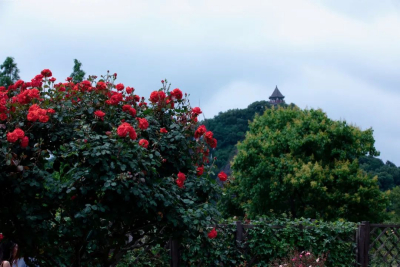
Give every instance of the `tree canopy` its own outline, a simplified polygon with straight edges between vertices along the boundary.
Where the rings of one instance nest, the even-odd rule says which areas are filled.
[[[7,57],[4,62],[0,66],[0,86],[4,86],[7,87],[11,85],[19,79],[20,79],[19,74],[19,70],[16,63],[12,57]]]
[[[82,70],[81,69],[82,63],[76,59],[74,59],[74,62],[73,71],[70,75],[70,78],[71,76],[73,82],[76,83],[82,82],[84,80],[85,72]]]
[[[374,146],[373,129],[368,129],[363,131],[356,127],[348,124],[344,121],[336,121],[329,119],[325,113],[320,110],[302,110],[296,107],[269,109],[261,116],[257,115],[252,123],[244,141],[238,144],[238,154],[233,161],[234,179],[227,187],[221,203],[225,213],[231,215],[242,215],[246,213],[250,216],[287,213],[294,217],[322,218],[327,220],[344,219],[352,221],[368,220],[373,221],[379,221],[384,218],[387,199],[385,195],[379,191],[377,180],[369,178],[367,174],[360,169],[358,158],[364,155],[375,156],[379,154]]]

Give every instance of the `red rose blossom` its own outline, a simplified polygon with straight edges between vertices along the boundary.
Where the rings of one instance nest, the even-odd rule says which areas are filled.
[[[14,132],[10,132],[8,133],[7,134],[7,141],[11,143],[15,143],[18,139],[18,137],[16,133]]]
[[[197,176],[201,176],[203,174],[204,170],[204,166],[200,166],[198,167],[197,168]]]
[[[145,130],[149,127],[149,125],[148,121],[144,118],[138,118],[139,126],[140,129]]]
[[[21,141],[21,146],[22,148],[26,148],[28,146],[29,142],[29,138],[26,136],[24,136]]]
[[[130,94],[134,91],[134,88],[128,87],[126,87],[126,91],[129,95]]]
[[[175,88],[171,93],[172,96],[176,99],[181,100],[183,95],[181,90],[179,88]]]
[[[16,128],[14,131],[15,134],[17,135],[18,139],[22,139],[25,135],[24,131],[19,128]]]
[[[202,113],[201,109],[199,107],[195,107],[192,109],[192,113],[196,115],[198,115]]]
[[[160,131],[160,133],[167,133],[169,132],[165,129],[167,128],[161,128]]]
[[[226,173],[222,171],[218,174],[218,179],[219,177],[220,181],[225,182],[226,181],[228,177]]]
[[[139,139],[139,145],[147,149],[149,144],[149,141],[145,139],[141,139],[140,141]]]
[[[114,87],[119,91],[121,91],[125,88],[123,84],[121,83],[118,84]]]
[[[52,72],[48,69],[45,69],[41,71],[41,75],[43,75],[43,77],[51,77],[52,76]]]
[[[162,91],[153,91],[150,96],[150,101],[153,103],[155,103],[165,99],[166,97],[165,93]]]
[[[194,135],[196,139],[200,138],[206,131],[206,127],[204,125],[200,125],[202,126],[199,126],[197,130],[195,131],[195,135]]]
[[[213,239],[217,237],[217,232],[214,227],[208,234],[208,238]]]
[[[55,82],[56,80],[57,79],[53,77],[48,80],[51,82]]]
[[[184,181],[177,179],[176,181],[176,185],[177,184],[179,188],[183,188],[184,184]]]
[[[135,140],[137,137],[136,131],[134,129],[129,123],[122,123],[117,129],[117,134],[121,137],[125,137],[129,134],[130,139]]]
[[[105,114],[103,111],[99,110],[98,110],[94,112],[94,115],[100,118],[100,119],[104,119],[102,118],[106,115]]]
[[[186,177],[184,173],[180,172],[179,172],[177,176],[178,176],[178,179],[185,181],[186,179]]]

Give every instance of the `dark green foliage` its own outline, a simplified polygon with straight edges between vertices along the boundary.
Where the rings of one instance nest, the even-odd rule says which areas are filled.
[[[84,80],[85,72],[82,70],[81,69],[82,63],[76,59],[74,59],[74,62],[73,71],[70,76],[73,80],[71,80],[75,83],[82,82]]]
[[[400,186],[397,186],[395,187],[389,191],[389,197],[390,203],[388,207],[388,211],[390,215],[389,222],[399,224],[400,222]]]
[[[20,79],[19,74],[19,70],[17,67],[17,65],[12,57],[7,57],[4,62],[0,66],[0,86],[4,86],[7,87],[11,85],[19,79]]]
[[[320,110],[302,110],[295,108],[268,109],[262,116],[257,116],[251,124],[245,140],[238,144],[238,155],[234,158],[233,169],[233,181],[227,185],[226,190],[220,205],[225,214],[236,215],[243,215],[245,211],[250,216],[289,213],[294,217],[322,218],[326,220],[343,219],[353,221],[369,220],[377,223],[384,219],[387,199],[378,189],[377,181],[368,177],[359,167],[358,158],[363,155],[379,155],[374,146],[374,140],[371,129],[363,131],[356,127],[349,125],[344,121],[335,121],[330,119]],[[233,210],[228,209],[235,206]]]
[[[378,176],[379,185],[381,190],[385,191],[391,189],[396,186],[400,186],[400,168],[393,163],[388,160],[385,165],[381,159],[380,159],[369,156],[364,156],[359,159],[360,167],[365,171],[372,177]]]

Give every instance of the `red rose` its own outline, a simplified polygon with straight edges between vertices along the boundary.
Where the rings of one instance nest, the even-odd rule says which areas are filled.
[[[152,103],[156,103],[157,102],[165,99],[166,97],[165,93],[162,91],[153,91],[150,96],[150,100]]]
[[[69,82],[72,81],[72,77],[67,77],[66,80],[67,81]]]
[[[200,166],[198,167],[197,168],[197,176],[201,176],[203,174],[204,170],[204,166]]]
[[[49,119],[50,118],[46,115],[40,115],[39,117],[39,121],[43,123],[46,123]]]
[[[100,118],[100,119],[104,119],[102,118],[106,115],[105,114],[103,111],[99,110],[98,110],[94,112],[94,115]]]
[[[214,138],[210,139],[208,139],[206,140],[208,144],[209,144],[211,148],[216,148],[217,144],[217,140]]]
[[[48,80],[51,82],[55,82],[56,80],[57,79],[53,77]]]
[[[29,138],[26,136],[24,136],[21,141],[21,146],[22,148],[26,148],[28,146],[29,142]]]
[[[176,181],[176,185],[177,184],[179,188],[183,188],[184,184],[184,181],[177,179]]]
[[[15,82],[14,85],[16,88],[17,88],[24,84],[24,81],[23,80],[19,80]]]
[[[206,127],[203,125],[199,126],[198,128],[195,132],[195,138],[197,139],[201,137],[206,131]]]
[[[47,109],[47,113],[54,114],[55,112],[55,110],[50,108],[51,109]]]
[[[123,84],[121,83],[118,84],[114,87],[119,91],[121,91],[125,88]]]
[[[160,133],[167,133],[169,132],[165,129],[167,128],[161,128],[160,131]]]
[[[149,143],[146,139],[142,139],[139,141],[139,145],[145,148],[148,148]]]
[[[219,180],[223,182],[227,180],[228,177],[227,174],[222,171],[218,174],[218,178],[221,179]]]
[[[137,137],[136,131],[134,129],[129,123],[122,123],[117,129],[117,134],[121,137],[125,137],[129,134],[130,139],[135,140]]]
[[[183,95],[181,90],[179,88],[175,88],[171,93],[172,96],[179,100],[181,100]]]
[[[164,80],[161,80],[162,83],[164,83]]]
[[[217,237],[217,232],[214,227],[208,234],[208,238],[213,239]]]
[[[3,121],[7,120],[7,114],[3,113],[2,113],[0,115],[0,120],[4,120]]]
[[[186,179],[186,177],[184,173],[180,172],[179,172],[177,176],[178,176],[178,179],[185,181]]]
[[[107,86],[105,82],[101,82],[101,81],[97,83],[96,88],[99,90],[106,90],[107,88]]]
[[[149,126],[149,125],[148,121],[144,118],[138,118],[139,124],[139,128],[143,130],[146,130]]]
[[[196,115],[198,115],[202,113],[201,109],[199,107],[195,107],[192,109],[192,113]]]
[[[115,80],[117,77],[117,73],[114,73],[113,75]]]
[[[16,128],[14,131],[15,134],[17,135],[18,139],[22,139],[25,135],[24,131],[19,128]]]
[[[132,108],[131,105],[126,105],[128,104],[122,106],[122,110],[125,112],[127,112]]]
[[[52,76],[52,72],[48,69],[45,69],[41,71],[41,75],[43,75],[43,77],[51,77]],[[37,77],[36,75],[35,79]]]
[[[208,130],[205,134],[205,138],[208,139],[212,139],[213,137],[213,132],[209,131]]]
[[[129,95],[130,94],[134,91],[134,88],[128,87],[126,87],[126,91]]]
[[[130,108],[129,112],[132,116],[136,116],[136,109],[134,108]]]
[[[7,141],[11,143],[15,143],[18,139],[18,137],[16,133],[14,132],[10,132],[8,133],[7,134]]]
[[[134,95],[134,101],[139,102],[140,100],[140,96],[136,95]]]
[[[0,92],[6,91],[6,88],[4,86],[0,86]]]

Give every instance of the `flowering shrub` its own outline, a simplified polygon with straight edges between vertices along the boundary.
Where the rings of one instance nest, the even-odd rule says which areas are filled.
[[[75,85],[70,77],[64,82],[56,83],[50,70],[46,69],[29,82],[20,80],[7,88],[0,87],[0,204],[0,227],[5,239],[12,239],[18,243],[23,254],[35,258],[41,266],[89,266],[100,265],[109,266],[118,262],[128,251],[164,243],[168,239],[203,235],[207,239],[207,232],[201,231],[212,223],[212,218],[217,214],[215,204],[219,189],[214,179],[209,177],[210,169],[209,150],[216,147],[217,142],[203,126],[197,127],[197,116],[202,113],[200,107],[191,108],[187,98],[178,87],[171,91],[166,81],[162,81],[162,88],[150,94],[148,104],[145,97],[137,95],[135,89],[121,83],[115,84],[116,74],[102,76],[99,80],[95,75]]]

